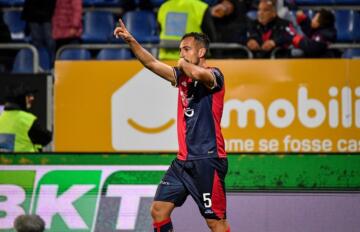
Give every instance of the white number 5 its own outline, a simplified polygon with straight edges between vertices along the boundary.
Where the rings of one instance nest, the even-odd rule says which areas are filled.
[[[204,205],[207,209],[208,208],[212,206],[212,202],[210,197],[210,193],[203,193],[203,197]]]

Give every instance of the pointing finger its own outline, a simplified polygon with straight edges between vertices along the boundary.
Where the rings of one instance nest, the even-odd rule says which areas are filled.
[[[120,27],[125,28],[125,26],[121,18],[119,18]]]

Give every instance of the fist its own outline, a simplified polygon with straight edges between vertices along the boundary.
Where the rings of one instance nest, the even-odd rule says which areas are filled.
[[[220,4],[216,5],[211,8],[211,14],[213,17],[220,18],[224,17],[226,13],[226,7],[224,5]]]

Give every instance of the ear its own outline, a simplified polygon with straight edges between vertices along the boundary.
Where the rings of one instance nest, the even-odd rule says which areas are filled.
[[[200,48],[198,52],[198,54],[200,58],[204,58],[206,53],[206,49],[204,48]]]

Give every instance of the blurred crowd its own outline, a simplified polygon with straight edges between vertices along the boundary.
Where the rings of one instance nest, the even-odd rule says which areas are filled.
[[[122,17],[126,12],[143,10],[155,12],[157,22],[157,35],[159,39],[160,45],[175,47],[183,34],[191,31],[204,32],[209,36],[212,42],[221,43],[235,43],[241,45],[246,49],[212,49],[211,58],[247,58],[250,50],[254,58],[267,58],[271,57],[282,58],[300,57],[323,58],[341,57],[341,52],[335,49],[330,49],[329,45],[337,41],[337,34],[334,14],[331,10],[323,9],[313,12],[299,10],[294,1],[288,0],[285,5],[283,0],[168,0],[154,8],[150,0],[135,1],[131,0],[123,0],[121,6],[121,12],[114,13],[114,18]],[[26,22],[25,38],[30,38],[26,41],[32,44],[39,50],[46,50],[52,68],[54,62],[56,51],[61,47],[68,44],[79,44],[84,43],[83,36],[84,13],[83,0],[25,0],[20,17]],[[11,70],[11,65],[16,53],[11,50],[7,51],[3,50],[0,55],[1,71]],[[14,35],[10,35],[10,32],[3,20],[3,15],[0,15],[0,43],[14,42]],[[178,59],[178,49],[164,48],[159,51],[159,59]]]
[[[160,40],[171,38],[166,37],[163,32],[169,31],[169,28],[179,28],[179,24],[188,27],[190,26],[185,23],[181,23],[177,22],[169,23],[170,16],[175,12],[179,15],[182,11],[178,9],[186,3],[188,5],[197,5],[193,7],[187,6],[189,15],[202,15],[202,21],[197,28],[191,28],[202,31],[209,35],[213,42],[228,43],[238,43],[247,47],[253,54],[255,58],[268,58],[277,51],[276,56],[281,58],[300,57],[325,58],[332,57],[340,57],[339,52],[329,49],[330,44],[336,42],[337,34],[335,27],[335,15],[329,10],[321,9],[311,17],[301,10],[298,10],[295,4],[291,4],[284,6],[283,1],[271,0],[250,1],[244,0],[217,0],[212,6],[200,8],[202,4],[197,1],[177,0],[169,0],[162,5],[159,10],[159,15],[166,15],[159,18],[160,30]],[[232,50],[221,50],[213,52],[213,57],[218,58],[238,58],[247,57],[243,50],[230,49]],[[251,16],[248,12],[255,12],[255,15]],[[190,25],[197,25],[195,21]]]

